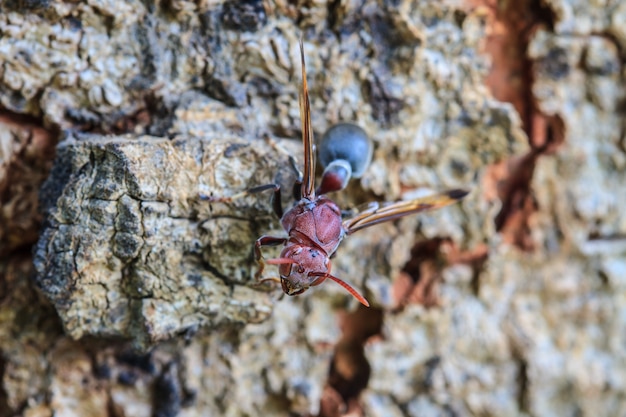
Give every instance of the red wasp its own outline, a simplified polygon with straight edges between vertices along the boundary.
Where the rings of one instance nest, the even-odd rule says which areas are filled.
[[[208,198],[212,201],[226,202],[242,196],[270,189],[274,190],[273,206],[288,237],[261,236],[255,243],[255,255],[259,268],[255,276],[259,282],[280,281],[283,291],[290,296],[301,294],[310,287],[319,285],[327,279],[334,281],[343,287],[365,306],[369,306],[368,301],[346,282],[332,275],[330,258],[335,252],[344,237],[364,228],[422,211],[437,209],[456,202],[467,195],[467,191],[457,189],[414,200],[389,203],[370,203],[365,210],[343,221],[339,206],[323,194],[344,189],[350,178],[360,176],[371,160],[372,150],[371,142],[360,128],[351,124],[339,124],[328,130],[320,144],[320,158],[325,167],[320,187],[315,191],[315,159],[309,97],[306,75],[303,44],[301,40],[302,90],[300,96],[300,108],[304,154],[304,171],[294,187],[297,203],[283,215],[280,197],[280,186],[276,184],[263,185],[226,198]],[[262,246],[285,245],[279,258],[264,260],[261,251]],[[280,278],[260,279],[265,264],[278,265]],[[290,159],[296,172],[295,161]]]

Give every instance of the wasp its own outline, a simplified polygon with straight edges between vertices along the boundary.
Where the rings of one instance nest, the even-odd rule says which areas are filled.
[[[280,196],[280,186],[276,184],[262,185],[227,198],[211,198],[212,201],[226,202],[245,195],[274,189],[273,206],[288,237],[262,236],[256,240],[254,247],[255,257],[259,267],[255,276],[258,282],[275,281],[280,282],[283,292],[291,296],[301,294],[309,288],[319,285],[328,279],[340,285],[362,304],[369,307],[368,301],[347,282],[331,274],[331,258],[345,237],[365,228],[416,213],[440,208],[457,202],[468,194],[466,190],[458,189],[408,201],[371,203],[359,213],[344,220],[339,206],[325,195],[330,192],[343,190],[351,178],[357,178],[362,175],[372,159],[372,143],[361,127],[348,123],[341,123],[328,130],[319,143],[319,154],[324,170],[319,188],[315,189],[315,154],[309,95],[307,83],[303,42],[300,40],[302,86],[299,99],[304,157],[304,171],[299,173],[293,157],[290,163],[299,176],[294,187],[294,195],[297,200],[293,207],[283,214]],[[261,247],[284,245],[279,258],[263,259]],[[280,278],[260,279],[266,264],[278,266]]]

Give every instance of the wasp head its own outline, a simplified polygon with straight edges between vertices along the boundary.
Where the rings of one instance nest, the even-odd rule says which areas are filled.
[[[285,247],[280,257],[287,262],[279,264],[279,272],[283,291],[290,296],[300,294],[312,286],[318,285],[323,279],[319,276],[329,272],[330,261],[327,255],[323,250],[311,247],[296,245]]]
[[[307,290],[309,287],[319,285],[326,279],[330,279],[343,287],[359,301],[365,306],[369,306],[367,300],[348,284],[342,280],[330,274],[330,261],[328,255],[321,249],[316,248],[303,245],[292,245],[284,248],[280,258],[269,260],[266,262],[279,265],[279,271],[282,289],[287,294],[291,296],[300,294]]]

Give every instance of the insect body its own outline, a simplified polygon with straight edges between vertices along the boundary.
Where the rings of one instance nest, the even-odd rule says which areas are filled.
[[[456,202],[468,193],[463,190],[454,190],[424,198],[393,203],[371,203],[367,209],[353,217],[344,221],[339,206],[323,194],[344,188],[351,176],[357,177],[361,175],[371,160],[372,150],[371,142],[360,128],[350,124],[337,125],[326,133],[320,144],[320,157],[326,168],[318,191],[314,187],[315,161],[309,99],[304,58],[303,45],[301,41],[302,87],[300,98],[300,107],[304,153],[304,169],[300,189],[300,200],[282,216],[281,223],[287,234],[287,238],[263,236],[255,242],[255,254],[260,266],[256,276],[260,278],[265,263],[279,266],[280,283],[284,292],[289,295],[296,295],[329,279],[341,285],[364,305],[369,306],[368,301],[346,282],[332,275],[330,259],[345,236],[367,227],[418,212],[439,208]],[[261,246],[285,244],[279,258],[264,260],[261,253]],[[274,185],[275,193],[280,189]],[[275,204],[279,196],[274,195]]]
[[[228,198],[210,199],[214,201],[228,201],[241,196],[270,189],[274,189],[274,209],[281,218],[281,223],[289,237],[262,236],[255,243],[255,256],[260,266],[255,276],[258,281],[279,281],[284,292],[289,295],[296,295],[329,279],[341,285],[361,303],[369,307],[368,301],[346,282],[332,275],[330,258],[335,252],[344,237],[364,228],[415,213],[439,208],[457,202],[468,193],[463,190],[454,190],[414,200],[389,203],[371,203],[365,210],[346,220],[342,219],[341,211],[337,204],[323,194],[343,189],[351,177],[359,177],[371,161],[372,145],[362,129],[350,124],[337,125],[326,133],[320,144],[320,156],[325,169],[320,187],[315,191],[315,161],[309,99],[304,58],[303,45],[301,41],[302,86],[300,106],[304,155],[304,171],[295,188],[300,200],[283,215],[280,203],[280,188],[276,183],[254,188]],[[285,245],[279,258],[265,260],[260,252],[263,246]],[[278,265],[280,278],[260,279],[266,264]]]

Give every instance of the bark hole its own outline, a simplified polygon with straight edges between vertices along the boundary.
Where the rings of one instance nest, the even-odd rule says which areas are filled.
[[[445,240],[441,238],[436,238],[429,240],[421,241],[416,243],[411,250],[411,258],[404,267],[400,276],[395,282],[393,288],[395,299],[399,308],[411,303],[421,304],[428,308],[438,305],[437,286],[440,277],[438,265],[438,259],[440,256],[440,248]]]
[[[555,77],[565,76],[570,70],[563,58],[563,51],[555,49],[549,58],[534,63],[528,56],[529,42],[535,30],[540,27],[545,27],[551,30],[556,18],[552,10],[536,0],[519,2],[511,2],[495,8],[493,12],[494,27],[498,27],[485,43],[485,52],[492,57],[493,67],[486,81],[495,98],[512,104],[520,115],[523,122],[523,127],[528,136],[531,149],[527,155],[500,162],[491,167],[488,175],[493,175],[492,181],[496,184],[497,194],[502,203],[502,208],[495,219],[496,228],[508,243],[514,244],[524,250],[533,250],[528,219],[537,209],[530,185],[532,180],[536,161],[539,155],[552,153],[565,141],[564,122],[559,115],[547,116],[541,112],[533,95],[533,85],[536,71],[547,71]]]
[[[372,336],[380,335],[383,321],[383,311],[379,309],[360,306],[355,312],[344,312],[340,318],[343,334],[335,349],[334,355],[331,361],[328,380],[328,385],[322,398],[320,417],[330,417],[339,416],[358,408],[358,398],[360,394],[367,386],[369,380],[371,369],[364,352],[364,345]]]

